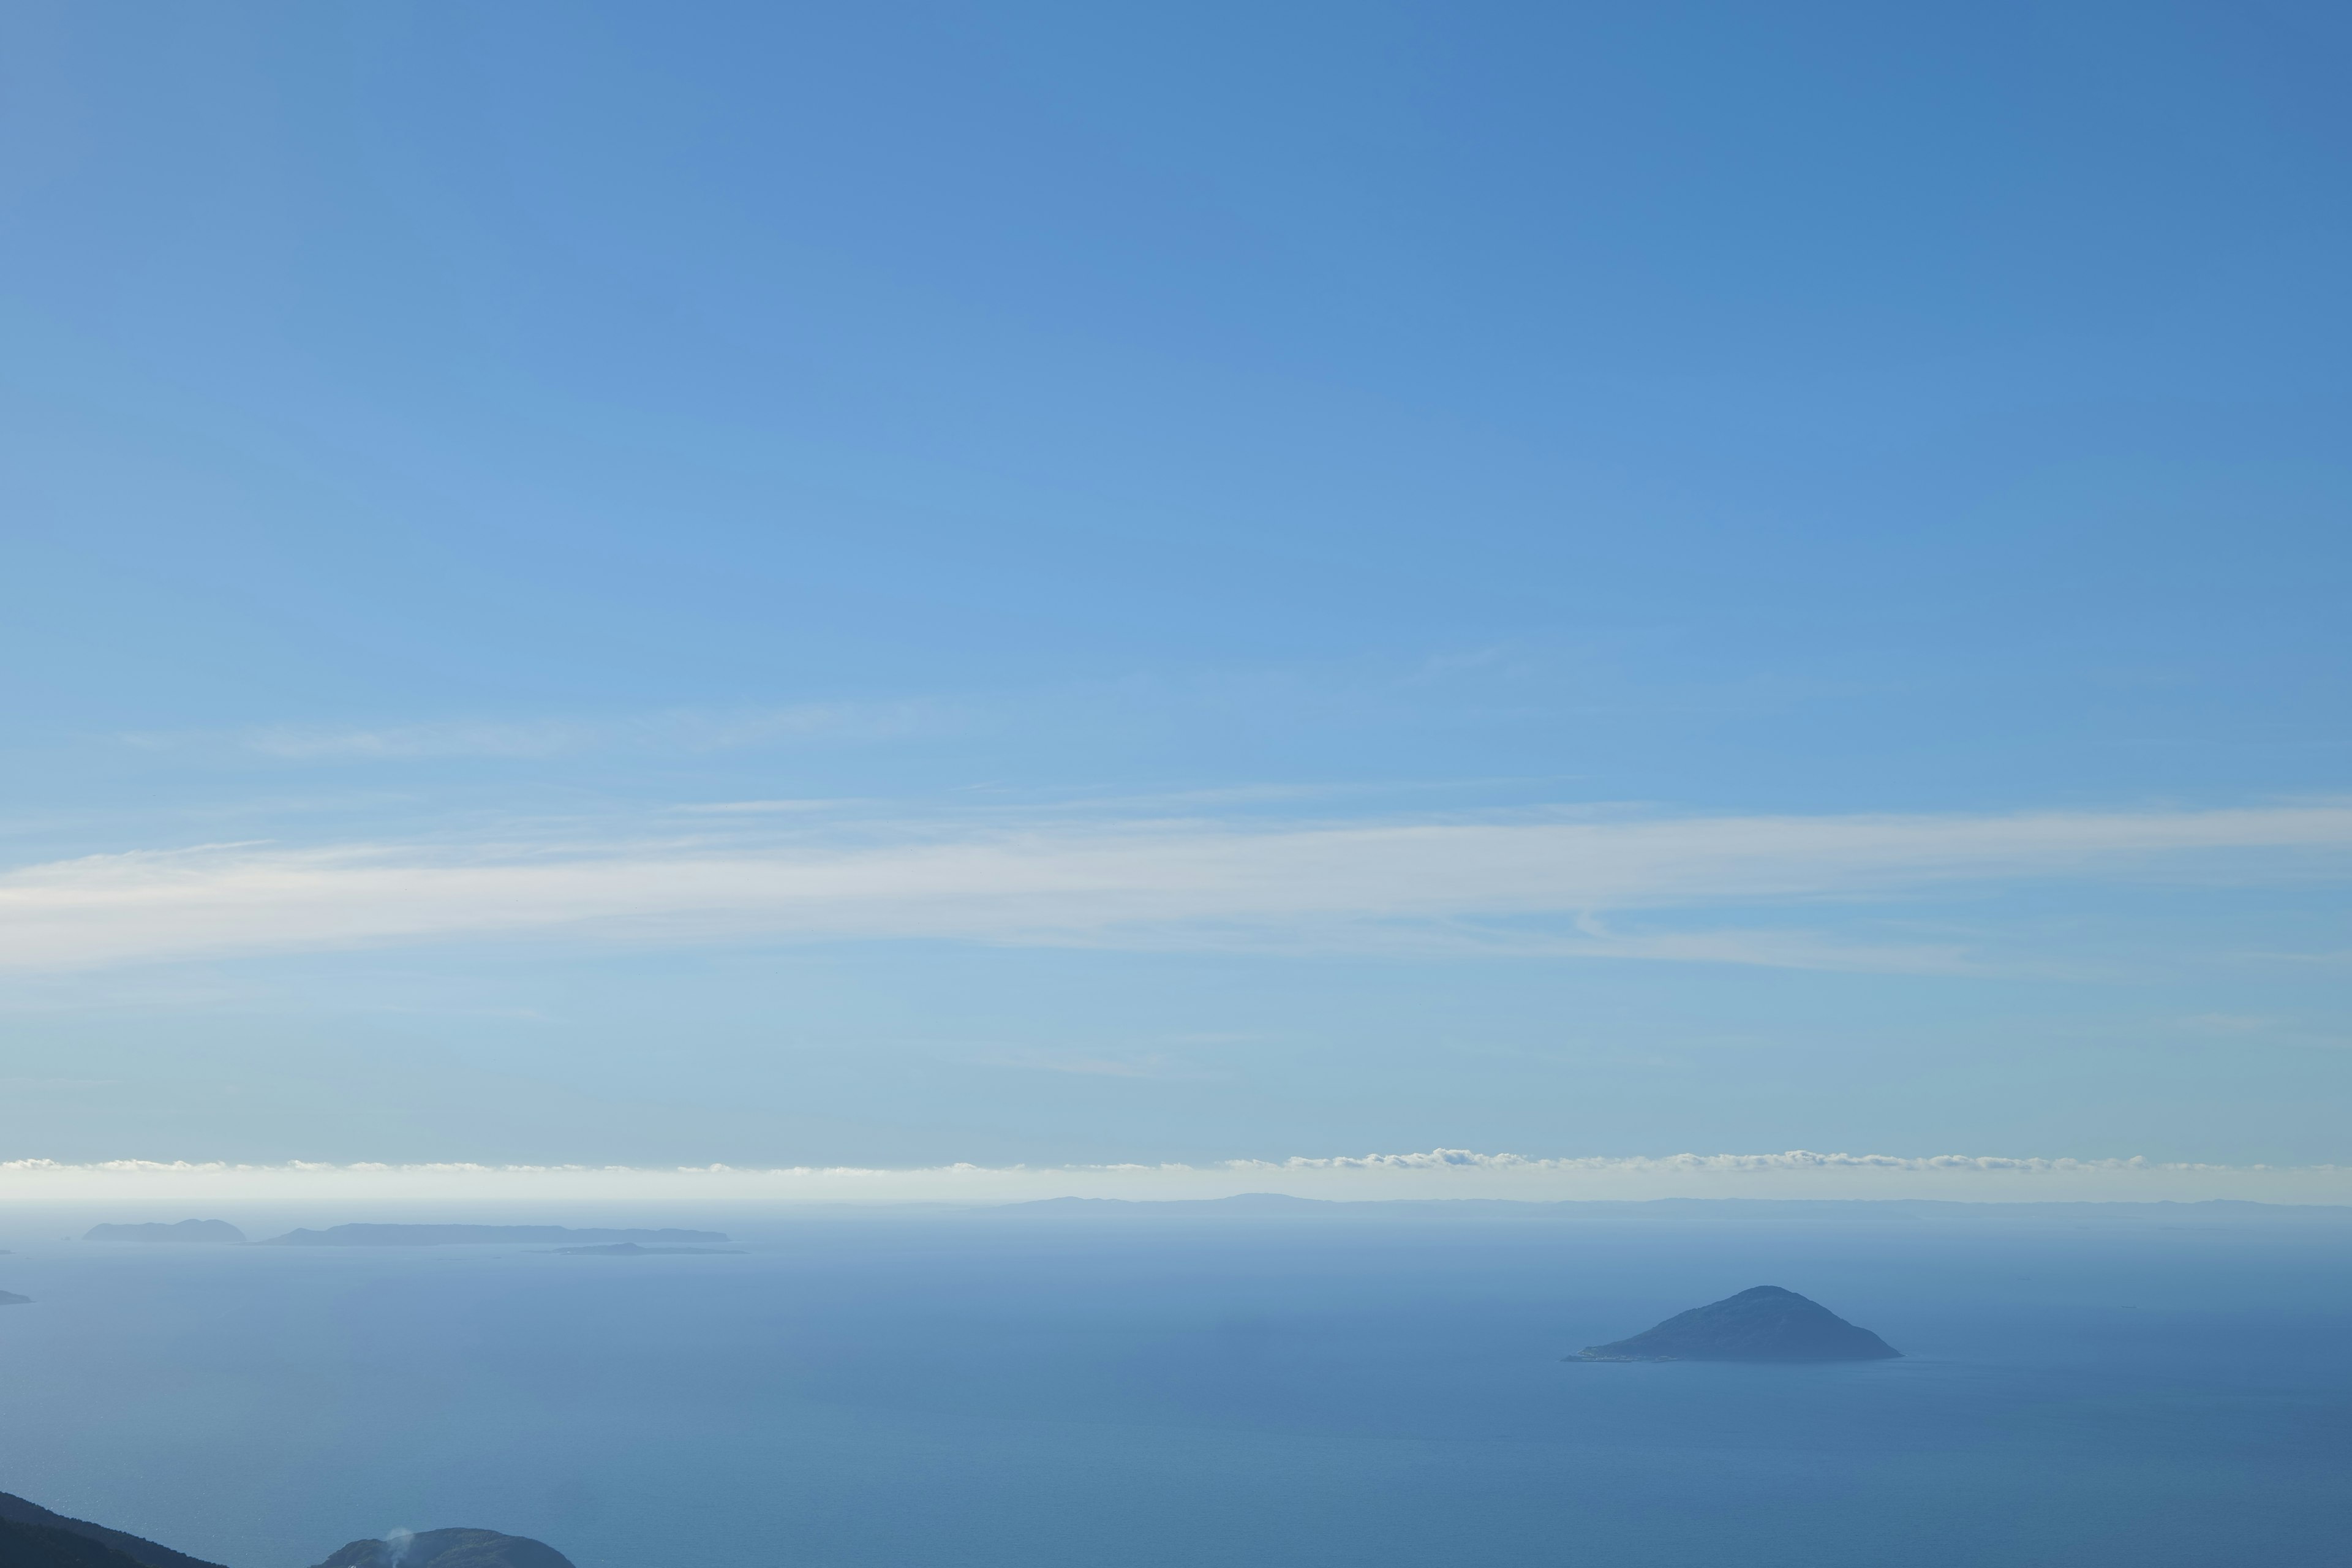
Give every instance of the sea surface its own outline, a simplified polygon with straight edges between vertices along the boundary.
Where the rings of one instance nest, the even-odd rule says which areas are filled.
[[[1478,1563],[1843,1568],[2172,1568],[2352,1563],[2352,1211],[2226,1205],[1351,1205],[1307,1210],[1096,1205],[969,1210],[665,1213],[657,1221],[729,1231],[741,1256],[565,1257],[531,1246],[416,1249],[136,1247],[62,1240],[95,1219],[181,1219],[181,1214],[0,1215],[0,1285],[36,1300],[0,1310],[0,1487],[238,1568],[308,1568],[346,1541],[402,1527],[485,1526],[546,1539],[583,1568],[1251,1568]],[[1900,1362],[1829,1366],[1574,1363],[1561,1357],[1758,1283],[1801,1290],[1905,1350]],[[546,1215],[283,1215],[285,1226],[390,1217],[542,1222]],[[610,1213],[561,1216],[571,1224],[650,1222]]]

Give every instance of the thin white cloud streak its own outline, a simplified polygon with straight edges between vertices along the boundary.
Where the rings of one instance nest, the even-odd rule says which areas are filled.
[[[929,939],[1036,944],[1320,947],[1381,952],[1416,942],[1517,951],[1834,967],[1951,968],[1961,961],[1951,949],[1874,950],[1784,931],[1614,935],[1599,913],[1882,898],[1951,882],[2169,876],[2274,881],[2352,872],[2352,806],[2326,804],[2192,812],[2050,813],[1996,816],[1568,817],[1236,827],[1196,823],[861,826],[856,839],[731,837],[526,848],[377,844],[296,848],[246,845],[103,855],[28,867],[0,876],[0,965],[29,970],[425,941],[567,935],[627,941]],[[1564,932],[1528,931],[1526,921],[1576,921]],[[1517,921],[1498,934],[1477,922]]]
[[[254,1164],[117,1161],[73,1164],[43,1160],[0,1161],[0,1203],[130,1202],[390,1205],[740,1204],[938,1202],[994,1204],[1066,1196],[1162,1200],[1210,1198],[1264,1192],[1339,1200],[1473,1198],[1556,1201],[1714,1197],[1848,1199],[1921,1198],[1980,1202],[2144,1201],[2234,1198],[2270,1202],[2341,1204],[2352,1200],[2352,1167],[2238,1165],[2142,1160],[1892,1155],[1812,1152],[1545,1159],[1440,1149],[1411,1153],[1189,1163],[985,1166],[969,1163],[902,1169],[842,1166],[740,1167],[333,1163]]]

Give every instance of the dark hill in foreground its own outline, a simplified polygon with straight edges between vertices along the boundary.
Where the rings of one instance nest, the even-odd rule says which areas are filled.
[[[60,1515],[18,1497],[0,1492],[0,1568],[219,1568],[213,1564],[118,1530]]]
[[[1710,1361],[1811,1363],[1899,1359],[1901,1354],[1874,1332],[1848,1322],[1803,1296],[1779,1287],[1759,1286],[1717,1302],[1684,1312],[1629,1339],[1584,1349],[1580,1359],[1591,1361]]]
[[[63,1530],[0,1521],[0,1568],[139,1568],[136,1560],[89,1538]]]
[[[63,1516],[17,1497],[0,1492],[0,1568],[219,1568],[213,1564],[120,1531]],[[319,1568],[575,1568],[561,1552],[541,1542],[487,1530],[457,1528],[417,1532],[397,1531],[391,1539],[353,1541],[334,1553]]]
[[[317,1568],[574,1568],[568,1559],[543,1542],[489,1531],[460,1528],[432,1531],[389,1540],[359,1541],[348,1543]]]

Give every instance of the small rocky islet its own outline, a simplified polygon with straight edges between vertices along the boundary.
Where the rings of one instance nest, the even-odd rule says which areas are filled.
[[[1903,1355],[1874,1332],[1849,1322],[1802,1295],[1777,1286],[1759,1286],[1710,1304],[1686,1310],[1630,1338],[1586,1348],[1570,1360],[1605,1363],[1689,1361],[1786,1363],[1859,1362],[1900,1359]]]

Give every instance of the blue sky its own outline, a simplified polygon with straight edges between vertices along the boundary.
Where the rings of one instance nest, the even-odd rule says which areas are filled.
[[[1448,1146],[1556,1157],[1801,1148],[2244,1163],[2352,1162],[2352,780],[2346,626],[2352,26],[2325,5],[635,6],[13,5],[0,11],[0,1156],[928,1163],[1254,1158]]]

